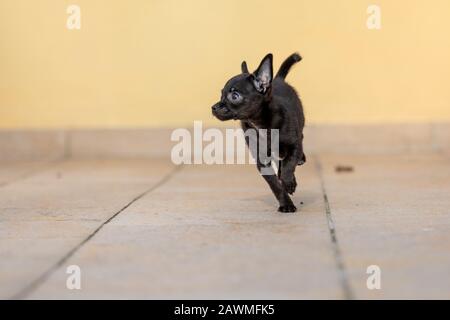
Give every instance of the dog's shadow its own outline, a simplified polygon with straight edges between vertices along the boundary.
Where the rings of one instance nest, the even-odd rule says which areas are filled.
[[[306,208],[314,205],[318,202],[323,201],[323,196],[319,191],[305,190],[299,190],[294,196],[290,196],[295,205],[299,208]],[[252,199],[252,200],[261,201],[266,205],[272,207],[275,205],[278,205],[277,201],[271,193],[266,194],[268,195],[259,196]]]

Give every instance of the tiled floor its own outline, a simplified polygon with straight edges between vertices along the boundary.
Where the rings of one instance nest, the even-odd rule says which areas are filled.
[[[7,163],[0,165],[0,298],[308,298],[450,298],[450,157],[432,154],[418,156],[338,156],[322,155],[311,157],[306,165],[297,169],[298,189],[294,198],[299,210],[296,214],[281,214],[276,212],[276,203],[268,188],[252,166],[192,166],[176,167],[167,160],[67,160],[49,163]],[[68,265],[77,265],[81,268],[82,290],[69,290],[66,286]],[[381,268],[381,290],[369,290],[366,285],[367,269],[371,264]],[[353,172],[335,172],[335,165],[352,166]]]

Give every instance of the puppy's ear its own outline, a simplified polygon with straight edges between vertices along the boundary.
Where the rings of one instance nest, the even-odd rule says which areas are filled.
[[[253,74],[253,83],[256,89],[261,93],[265,93],[270,86],[272,81],[273,75],[273,56],[269,52],[263,59],[260,64],[258,68]]]
[[[247,74],[249,73],[248,67],[247,66],[246,61],[243,61],[241,65],[241,69],[242,73]]]

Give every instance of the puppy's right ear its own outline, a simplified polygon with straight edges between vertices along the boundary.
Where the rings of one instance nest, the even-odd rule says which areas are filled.
[[[269,52],[263,59],[260,64],[258,68],[253,74],[253,83],[257,91],[261,93],[266,93],[271,84],[273,76],[273,56]]]
[[[247,73],[248,75],[249,72],[246,62],[247,61],[243,61],[241,65],[241,69],[242,73],[245,73],[243,74]]]

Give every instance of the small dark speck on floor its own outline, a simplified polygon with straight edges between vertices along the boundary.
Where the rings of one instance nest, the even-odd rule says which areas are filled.
[[[336,165],[335,168],[335,172],[340,173],[346,173],[353,172],[354,170],[353,166],[347,165]]]

